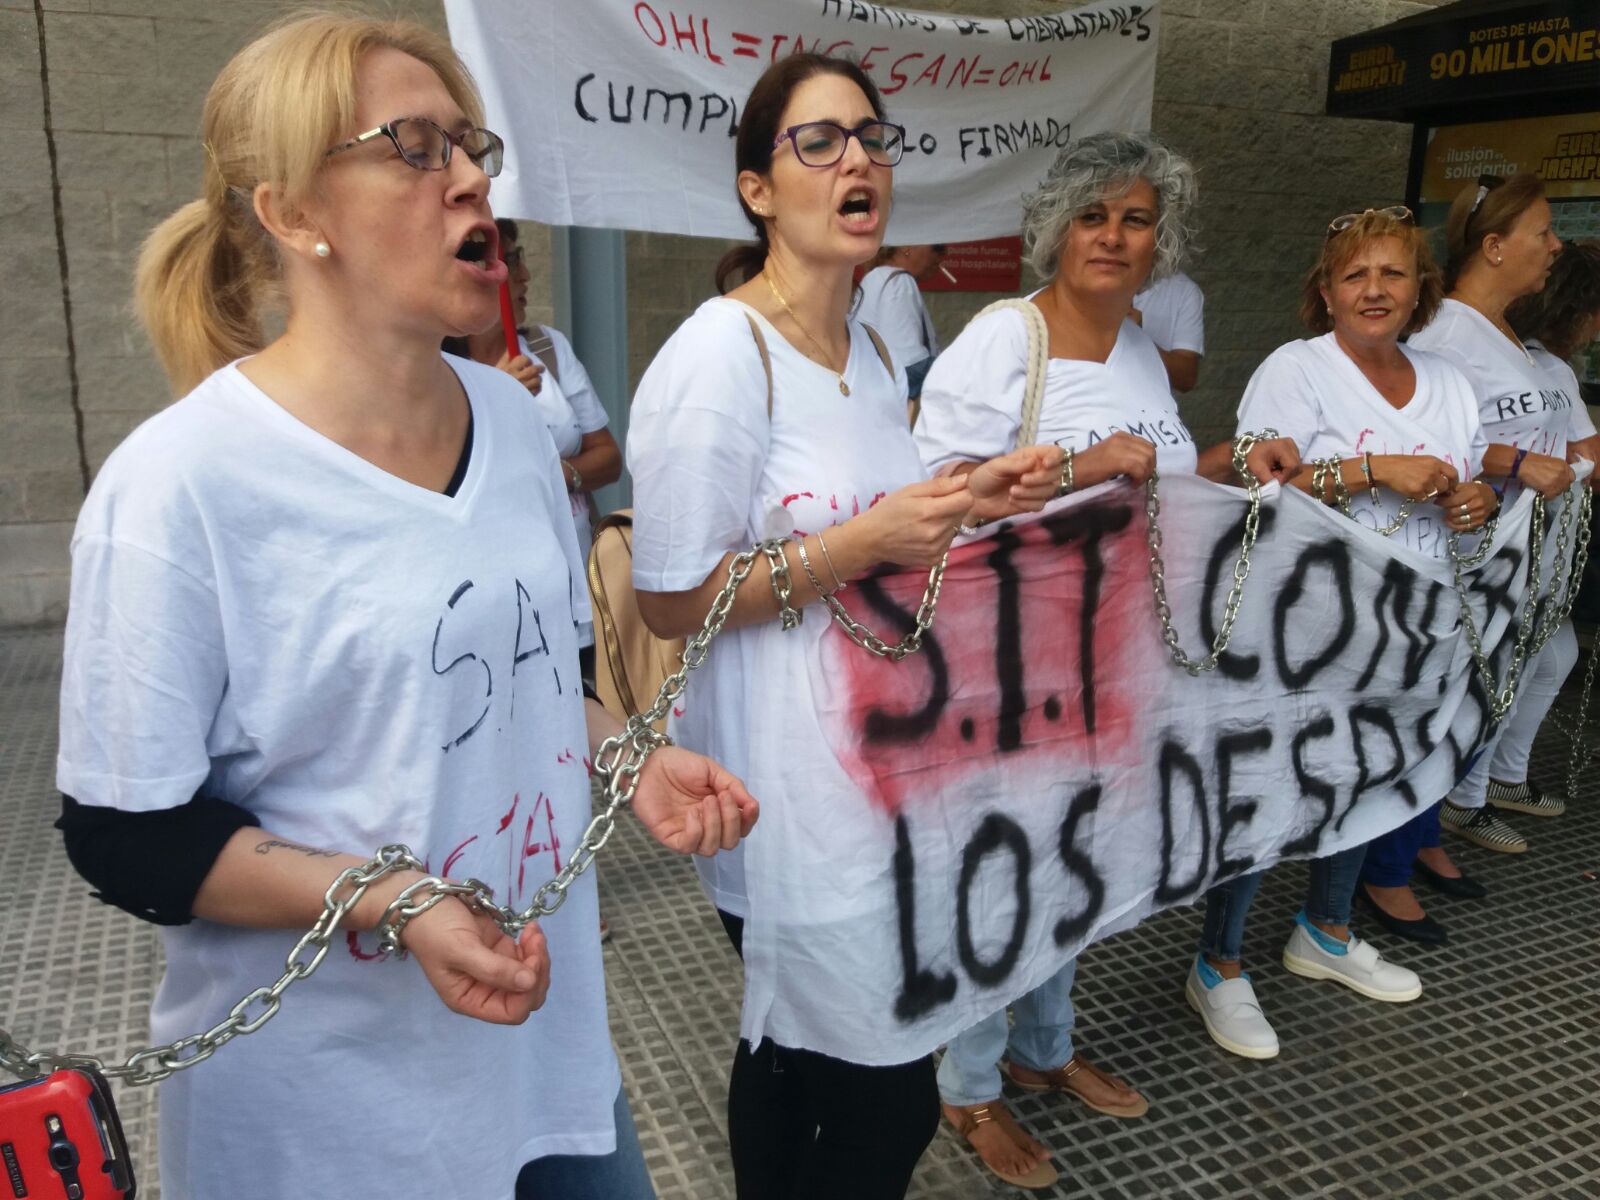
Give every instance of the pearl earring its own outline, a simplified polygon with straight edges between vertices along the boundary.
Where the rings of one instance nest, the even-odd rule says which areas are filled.
[[[318,241],[314,247],[315,254],[320,258],[328,258],[331,254],[331,247],[326,241]]]

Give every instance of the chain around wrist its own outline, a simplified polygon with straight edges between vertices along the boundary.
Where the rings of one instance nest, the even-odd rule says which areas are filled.
[[[403,943],[404,931],[411,921],[423,915],[448,898],[456,897],[476,911],[483,911],[480,899],[488,891],[487,887],[476,880],[454,883],[440,877],[430,875],[414,881],[401,890],[386,908],[375,927],[375,931],[381,951],[403,958],[408,953]]]
[[[571,460],[562,460],[562,465],[567,478],[567,488],[569,492],[576,493],[583,491],[583,480],[581,474]]]

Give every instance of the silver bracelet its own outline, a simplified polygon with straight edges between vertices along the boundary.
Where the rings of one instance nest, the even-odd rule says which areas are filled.
[[[814,571],[810,562],[804,536],[797,541],[800,562],[806,576],[820,597],[831,594],[823,585]]]
[[[836,585],[835,591],[842,591],[846,589],[847,585],[837,571],[832,561],[830,552],[827,547],[823,533],[819,530],[816,535],[825,560]]]

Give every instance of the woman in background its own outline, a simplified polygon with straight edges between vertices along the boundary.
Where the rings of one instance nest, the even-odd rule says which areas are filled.
[[[1487,174],[1456,196],[1445,222],[1447,297],[1435,319],[1411,338],[1411,345],[1447,356],[1472,382],[1488,446],[1482,469],[1509,502],[1527,487],[1552,500],[1566,490],[1575,477],[1568,463],[1568,438],[1594,433],[1575,397],[1545,399],[1549,380],[1505,317],[1512,303],[1542,291],[1562,245],[1551,230],[1551,212],[1541,181],[1530,173],[1503,178]],[[1576,636],[1567,623],[1521,671],[1514,708],[1501,722],[1490,745],[1447,799],[1441,814],[1442,826],[1485,849],[1520,854],[1529,848],[1526,838],[1498,815],[1501,811],[1548,818],[1564,812],[1565,797],[1544,791],[1527,779],[1528,754],[1534,737],[1577,657]],[[1420,905],[1402,890],[1380,907],[1401,920],[1415,916]],[[1437,866],[1425,851],[1417,875],[1434,886]],[[1573,421],[1581,412],[1584,424],[1575,429]]]
[[[498,323],[483,331],[464,338],[445,338],[444,349],[506,371],[527,387],[557,446],[582,560],[586,561],[592,538],[593,492],[621,478],[622,453],[608,426],[608,418],[589,377],[564,334],[549,326],[529,326],[527,319],[529,273],[516,222],[504,217],[496,220],[521,352],[514,360],[507,353],[503,329]],[[580,659],[585,680],[594,678],[594,642],[592,622],[584,621],[579,630]]]

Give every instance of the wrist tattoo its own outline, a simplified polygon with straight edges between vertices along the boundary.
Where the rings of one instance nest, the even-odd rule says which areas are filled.
[[[277,839],[269,839],[258,843],[253,847],[256,854],[265,855],[275,848],[291,850],[313,858],[329,858],[338,857],[338,852],[305,846]]]

